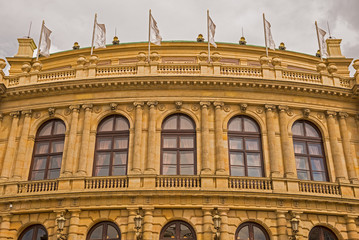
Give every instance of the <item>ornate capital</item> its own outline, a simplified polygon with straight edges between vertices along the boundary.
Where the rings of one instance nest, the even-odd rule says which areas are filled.
[[[142,108],[144,106],[144,102],[142,101],[137,101],[132,104],[137,108]]]
[[[203,108],[208,108],[210,106],[210,102],[208,101],[202,101],[204,102],[200,102],[200,106]]]
[[[340,112],[338,113],[339,117],[344,119],[348,117],[349,116],[348,113],[344,112]]]
[[[158,105],[158,102],[156,101],[148,101],[147,104],[149,107],[150,108],[152,108]]]
[[[110,108],[113,112],[114,111],[117,109],[118,104],[116,103],[110,103]]]
[[[240,108],[242,112],[246,112],[248,105],[244,103],[242,103],[241,105],[240,103]]]
[[[20,111],[15,111],[8,114],[10,115],[10,116],[14,118],[18,118],[20,114]]]
[[[329,118],[329,117],[333,117],[336,116],[336,112],[332,111],[325,111],[326,116]]]
[[[214,105],[216,109],[220,109],[224,106],[224,102],[219,102],[217,101],[212,104]]]
[[[25,117],[31,117],[32,113],[32,110],[25,110],[21,112],[24,116],[25,114]]]
[[[181,101],[176,101],[175,104],[176,109],[179,109],[177,110],[181,109],[181,108],[183,104],[183,102]]]
[[[80,108],[80,105],[70,105],[69,108],[72,112],[79,112]]]
[[[303,112],[303,116],[307,118],[309,117],[311,111],[309,110],[311,109],[306,109],[308,108],[302,110]]]
[[[268,111],[274,111],[275,109],[275,105],[265,104],[267,105],[264,105],[265,110]]]
[[[277,106],[277,107],[280,113],[281,112],[286,112],[290,109],[289,108],[288,106],[281,105]]]
[[[48,113],[51,118],[55,113],[56,109],[56,108],[51,107],[49,108],[48,109]]]
[[[92,111],[93,105],[94,104],[85,104],[81,106],[83,107],[82,108],[86,111]]]

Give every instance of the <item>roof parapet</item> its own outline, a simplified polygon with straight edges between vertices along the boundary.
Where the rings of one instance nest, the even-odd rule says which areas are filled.
[[[33,57],[34,50],[38,48],[37,47],[33,39],[31,38],[18,38],[19,46],[18,53],[13,57],[31,58]]]

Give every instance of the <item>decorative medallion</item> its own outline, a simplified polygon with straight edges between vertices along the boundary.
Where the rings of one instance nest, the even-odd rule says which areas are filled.
[[[35,112],[33,116],[34,116],[35,119],[39,119],[41,116],[41,112]]]
[[[223,108],[223,109],[225,112],[229,112],[231,109],[232,108],[228,105],[224,105]]]
[[[134,109],[134,105],[129,105],[126,107],[126,111],[129,112],[133,111]]]
[[[262,114],[263,112],[263,108],[259,107],[256,109],[256,111],[258,114]]]
[[[94,106],[93,111],[98,114],[99,113],[101,112],[102,108],[101,106],[97,105],[98,106]]]
[[[159,104],[158,106],[158,110],[163,111],[167,108],[166,107],[165,104]]]
[[[64,111],[64,115],[66,116],[70,115],[72,111],[71,110],[70,108],[66,108]]]
[[[194,111],[198,111],[200,108],[201,107],[197,104],[193,104],[191,107],[192,110]]]

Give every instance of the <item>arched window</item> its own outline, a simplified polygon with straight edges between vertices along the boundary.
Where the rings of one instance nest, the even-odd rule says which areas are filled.
[[[167,119],[165,119],[162,125],[161,158],[161,174],[166,175],[196,175],[196,142],[195,125],[193,121],[188,116],[181,114],[170,115]]]
[[[239,176],[262,177],[264,176],[264,172],[262,156],[262,149],[260,129],[257,123],[252,119],[246,116],[235,116],[229,121],[228,126],[228,143],[229,153],[230,175],[233,176]]]
[[[323,149],[322,137],[318,129],[311,123],[307,121],[303,120],[298,120],[293,124],[292,128],[294,149],[295,155],[296,165],[298,178],[304,180],[324,181],[328,181],[327,170],[325,161],[325,157]]]
[[[320,226],[316,226],[310,231],[309,236],[309,240],[336,240],[338,239],[332,231],[327,228]]]
[[[41,225],[32,225],[24,230],[21,234],[19,238],[19,240],[48,240],[48,235],[46,229]]]
[[[38,131],[35,139],[35,143],[31,167],[30,169],[29,180],[33,180],[54,179],[58,178],[60,174],[61,165],[64,146],[65,132],[65,124],[61,120],[55,119],[46,122],[40,127]]]
[[[96,138],[95,155],[94,165],[93,170],[93,176],[107,176],[126,175],[127,173],[128,148],[129,142],[129,124],[127,119],[119,115],[112,115],[102,120],[98,127]]]
[[[235,240],[243,240],[241,239],[250,240],[269,240],[269,237],[266,231],[263,227],[258,224],[251,222],[247,222],[245,223],[240,225],[236,231]]]
[[[160,240],[165,240],[169,239],[174,240],[196,240],[196,235],[194,230],[188,223],[181,221],[174,221],[165,225],[161,231],[160,236]]]
[[[100,222],[92,227],[89,232],[87,236],[87,240],[119,240],[121,239],[121,235],[120,231],[118,227],[115,223],[109,222]]]

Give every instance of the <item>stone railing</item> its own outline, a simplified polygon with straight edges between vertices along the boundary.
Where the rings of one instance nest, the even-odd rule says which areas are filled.
[[[76,71],[73,69],[69,70],[67,70],[48,72],[42,72],[38,74],[38,76],[37,81],[40,82],[55,81],[60,80],[65,80],[74,79],[76,76]]]
[[[156,187],[161,188],[200,188],[201,186],[201,180],[199,176],[158,176],[156,180]]]
[[[44,181],[34,181],[23,183],[19,183],[18,186],[18,193],[31,193],[44,192],[57,191],[58,189],[58,181],[56,180],[48,180]]]
[[[228,187],[229,189],[248,190],[258,190],[263,191],[268,190],[272,191],[272,182],[270,179],[264,178],[254,178],[234,177],[230,177],[228,181]]]
[[[137,73],[137,69],[136,65],[130,65],[128,66],[102,66],[97,68],[96,71],[96,76],[113,76],[130,75],[136,75]]]
[[[96,177],[85,179],[85,189],[110,189],[127,188],[128,186],[128,180],[127,176],[120,176],[118,177]]]
[[[319,73],[310,73],[299,71],[290,71],[284,70],[282,74],[283,79],[293,81],[299,81],[303,82],[316,83],[321,84],[322,82],[321,77]]]
[[[157,70],[159,74],[174,74],[176,75],[179,74],[179,75],[184,74],[195,75],[199,75],[201,71],[200,66],[197,64],[159,64]]]
[[[299,191],[301,192],[318,194],[337,195],[341,195],[340,185],[339,187],[339,185],[335,183],[331,183],[313,182],[302,181],[300,182],[299,183]]]
[[[261,67],[248,67],[230,66],[222,66],[220,69],[220,71],[221,75],[230,76],[252,77],[261,78],[262,76],[262,74]]]
[[[10,87],[19,85],[19,77],[9,77],[8,80],[8,86]]]

